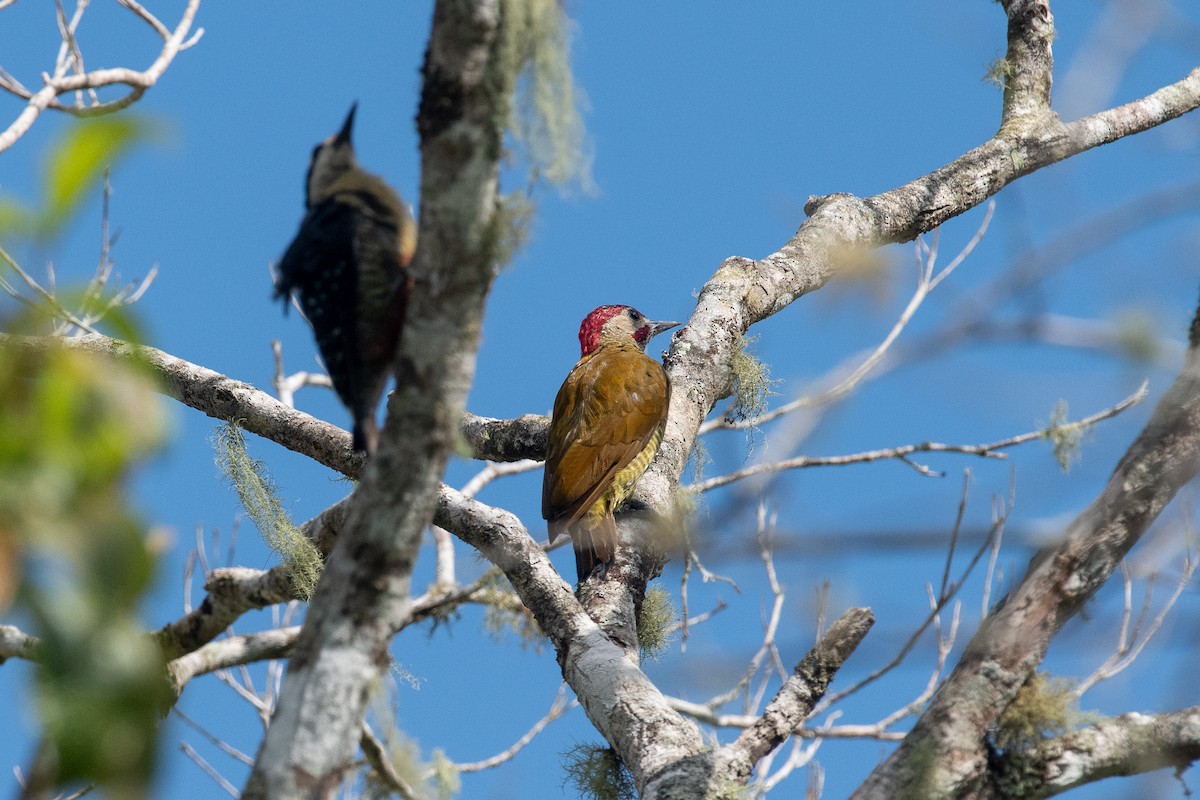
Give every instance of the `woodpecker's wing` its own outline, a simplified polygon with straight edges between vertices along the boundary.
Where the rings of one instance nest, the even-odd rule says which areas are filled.
[[[663,366],[634,348],[603,347],[580,361],[570,373],[556,396],[551,424],[543,488],[543,517],[549,521],[552,537],[562,532],[584,515],[609,487],[616,475],[643,451],[655,432],[664,424],[669,403],[669,387]]]
[[[313,206],[304,217],[299,230],[280,262],[276,293],[287,305],[289,293],[295,292],[314,333],[318,347],[339,397],[353,412],[356,400],[361,393],[352,359],[358,351],[358,333],[356,324],[357,284],[355,244],[355,210],[332,197]]]
[[[292,292],[305,293],[326,274],[342,275],[352,271],[353,261],[354,210],[332,197],[309,208],[302,220],[300,228],[285,252],[279,264],[274,297],[288,302],[287,295]]]

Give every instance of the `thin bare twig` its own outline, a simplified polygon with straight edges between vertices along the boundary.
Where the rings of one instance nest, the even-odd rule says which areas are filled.
[[[215,746],[234,759],[246,765],[253,765],[253,757],[232,746],[209,731],[180,710],[177,706],[172,708],[172,714]]]
[[[568,700],[565,685],[561,685],[549,710],[523,735],[507,749],[489,758],[478,761],[451,765],[457,772],[476,772],[493,768],[510,760],[551,723],[580,704],[574,699]]]
[[[365,721],[359,743],[368,764],[372,767],[378,778],[403,798],[410,800],[421,796],[399,773],[394,766],[385,746]]]
[[[908,459],[909,455],[920,452],[956,453],[1004,460],[1008,456],[1001,451],[1029,442],[1044,439],[1054,432],[1080,430],[1117,415],[1144,400],[1148,392],[1148,382],[1144,382],[1137,391],[1113,406],[1079,420],[1029,432],[989,443],[971,445],[928,442],[874,450],[839,456],[813,457],[805,456],[753,465],[739,470],[692,484],[686,488],[693,491],[705,492],[746,478],[788,470],[821,466],[837,466],[895,459],[900,460],[927,475],[940,475]]]
[[[830,404],[846,396],[880,363],[896,340],[909,323],[930,292],[964,262],[985,235],[995,210],[995,201],[991,200],[987,205],[983,221],[969,242],[947,267],[936,273],[938,231],[934,232],[934,245],[928,248],[921,239],[917,239],[918,285],[908,304],[891,330],[873,352],[836,385],[815,395],[806,395],[753,418],[740,420],[728,419],[723,415],[701,426],[700,434],[716,428],[747,429],[759,427],[779,417],[805,407],[817,407]]]
[[[743,693],[760,670],[774,643],[783,608],[784,594],[775,574],[773,562],[771,555],[768,530],[774,525],[774,518],[768,520],[765,503],[759,503],[757,517],[757,536],[760,558],[763,562],[773,597],[773,601],[769,618],[764,628],[763,640],[738,681],[727,691],[711,698],[702,704],[714,712]],[[765,683],[753,701],[747,696],[743,714],[751,715],[759,706],[765,689]]]
[[[918,626],[893,658],[887,663],[848,688],[827,694],[814,708],[811,717],[819,714],[839,700],[860,690],[888,673],[904,661],[929,626],[934,623],[940,613],[956,595],[985,552],[989,551],[993,539],[1001,529],[1005,519],[1001,518],[993,523],[987,535],[962,572],[959,580],[950,585],[949,590],[936,604],[929,614]]]
[[[232,797],[237,798],[241,795],[238,790],[201,756],[186,742],[181,742],[180,748],[185,755],[192,759],[194,763],[225,791]]]
[[[1005,521],[1015,505],[1015,497],[1016,477],[1015,468],[1010,466],[1009,491],[1006,504],[1000,505],[1000,499],[993,499],[992,520],[992,528],[995,532],[992,543],[991,551],[989,555],[984,584],[981,594],[981,608],[980,621],[987,617],[990,606],[990,595],[996,575],[1001,542],[1003,538]]]
[[[147,89],[154,85],[179,53],[195,44],[204,33],[201,27],[192,32],[192,26],[201,0],[189,0],[174,30],[169,31],[134,1],[124,0],[122,5],[150,24],[163,39],[163,46],[158,56],[145,70],[139,71],[124,67],[83,72],[83,57],[74,38],[74,31],[87,2],[81,1],[71,22],[66,22],[64,12],[58,15],[63,40],[54,74],[43,73],[43,87],[33,93],[14,80],[0,80],[0,88],[27,100],[25,108],[0,136],[0,152],[8,148],[27,131],[46,108],[83,116],[108,113],[128,106],[140,99]],[[101,102],[94,89],[121,84],[129,88],[129,92],[113,101]],[[90,103],[84,103],[81,97],[75,106],[63,104],[57,99],[64,94],[79,93],[87,90],[91,99]],[[77,69],[73,74],[67,74],[72,65]]]
[[[1185,557],[1184,568],[1172,593],[1144,632],[1139,631],[1140,624],[1134,626],[1132,636],[1127,637],[1130,608],[1130,582],[1127,571],[1122,564],[1122,570],[1125,581],[1126,603],[1117,647],[1113,654],[1090,675],[1079,683],[1074,690],[1078,698],[1098,683],[1118,674],[1133,664],[1162,625],[1195,573],[1200,562],[1189,552]],[[1148,588],[1142,616],[1149,603],[1150,593]]]

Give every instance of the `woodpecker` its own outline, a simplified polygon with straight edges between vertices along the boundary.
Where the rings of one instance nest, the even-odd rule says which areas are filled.
[[[353,104],[339,132],[315,146],[307,174],[305,212],[298,231],[279,264],[274,297],[283,300],[286,315],[290,296],[294,293],[315,334],[318,347],[339,398],[353,416],[353,444],[354,450],[373,454],[379,437],[375,411],[388,379],[399,342],[412,281],[407,269],[416,247],[416,224],[401,197],[379,177],[358,167],[351,139],[356,108]]]
[[[661,442],[670,398],[670,388],[664,366],[644,353],[650,338],[680,323],[651,321],[634,308],[624,305],[607,305],[596,308],[585,317],[579,329],[581,357],[559,389],[553,406],[543,484],[542,513],[547,522],[550,541],[565,533],[573,538],[578,581],[582,583],[599,563],[611,563],[618,539],[614,513],[630,496],[635,485],[649,465]]]

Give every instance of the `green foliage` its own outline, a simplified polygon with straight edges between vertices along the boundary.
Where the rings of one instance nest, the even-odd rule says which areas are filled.
[[[645,594],[637,620],[638,645],[643,657],[656,660],[663,654],[672,642],[670,631],[672,624],[677,620],[677,615],[668,592],[660,586],[654,586]]]
[[[263,463],[249,456],[241,430],[234,420],[214,430],[212,437],[218,467],[225,475],[237,494],[241,504],[269,546],[282,557],[289,570],[289,576],[297,596],[307,600],[314,591],[324,564],[319,551],[302,533],[286,514],[279,499],[277,489]]]
[[[1066,679],[1050,677],[1035,671],[1022,687],[999,720],[994,735],[995,746],[1004,751],[1023,750],[1033,747],[1045,738],[1061,736],[1069,729],[1078,724],[1081,718],[1072,682]]]
[[[509,102],[502,105],[506,117],[504,125],[524,147],[533,172],[556,184],[577,181],[586,191],[591,189],[590,159],[586,153],[586,135],[579,108],[579,97],[570,68],[570,44],[572,25],[558,0],[501,0],[502,22],[496,62],[502,91]]]
[[[564,784],[571,786],[583,800],[634,800],[637,795],[632,776],[615,751],[608,747],[593,744],[577,743],[563,754],[565,777]]]
[[[41,209],[31,210],[8,198],[0,199],[0,234],[19,232],[31,234],[40,239],[46,239],[56,235],[71,216],[81,199],[97,182],[107,169],[136,143],[149,137],[151,128],[145,121],[126,115],[81,120],[73,123],[51,147],[43,167],[44,197]]]
[[[110,165],[148,132],[146,124],[134,117],[122,115],[84,120],[70,127],[65,135],[51,151],[45,169],[45,180],[47,192],[44,222],[52,224],[67,217],[87,189],[92,186]]]
[[[43,350],[0,346],[0,541],[22,557],[8,567],[21,575],[18,598],[30,614],[40,641],[37,702],[47,744],[57,756],[57,781],[95,781],[109,787],[114,795],[142,794],[154,760],[154,741],[159,720],[170,699],[163,655],[137,623],[137,606],[152,581],[154,561],[143,526],[126,505],[123,482],[131,467],[156,448],[166,430],[159,399],[145,370],[64,347],[50,346]]]
[[[1051,442],[1054,455],[1060,467],[1064,473],[1068,473],[1072,463],[1079,459],[1079,446],[1082,439],[1083,427],[1078,423],[1068,422],[1068,407],[1066,401],[1059,399],[1052,413],[1050,423],[1043,433],[1044,437]]]

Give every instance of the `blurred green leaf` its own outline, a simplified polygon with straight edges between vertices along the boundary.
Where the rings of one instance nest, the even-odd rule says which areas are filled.
[[[34,225],[33,214],[25,207],[13,199],[7,198],[0,198],[0,237],[5,237],[13,233],[28,234]]]
[[[82,196],[130,146],[148,136],[149,126],[143,121],[133,116],[119,115],[84,120],[72,126],[63,137],[52,146],[45,166],[45,206],[40,215],[39,233],[43,236],[52,235],[63,224]]]
[[[119,363],[67,347],[53,346],[41,351],[0,345],[0,531],[20,552],[18,599],[31,616],[43,645],[37,673],[38,699],[47,744],[55,752],[59,781],[86,780],[108,785],[114,796],[140,796],[153,766],[158,723],[170,700],[163,654],[139,623],[137,609],[153,578],[154,559],[143,526],[126,502],[125,479],[131,468],[159,444],[164,431],[162,406],[147,371],[135,364]]]

